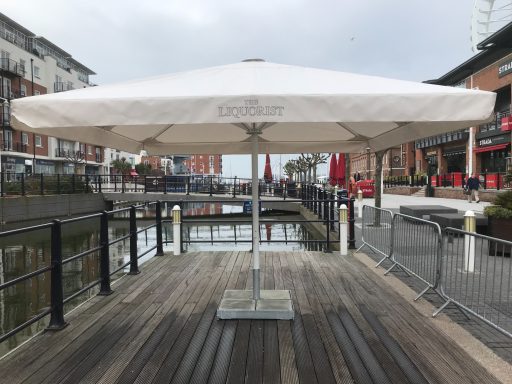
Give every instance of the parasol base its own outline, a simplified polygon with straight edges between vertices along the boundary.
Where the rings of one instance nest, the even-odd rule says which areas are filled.
[[[263,320],[267,319],[280,320],[293,320],[294,314],[290,293],[288,290],[260,290],[260,300],[253,300],[253,290],[226,290],[224,294],[217,312],[218,319],[248,319]]]

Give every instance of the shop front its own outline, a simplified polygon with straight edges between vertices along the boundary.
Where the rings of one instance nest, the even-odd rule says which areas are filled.
[[[466,169],[466,145],[453,147],[445,148],[443,152],[443,156],[446,162],[446,167],[447,173],[464,173]]]
[[[481,135],[477,135],[477,146],[474,151],[480,160],[476,162],[480,164],[480,169],[481,173],[501,173],[506,172],[507,166],[507,157],[510,157],[510,142],[511,138],[510,133],[501,133],[491,136],[487,135],[483,137]]]
[[[35,173],[42,174],[50,175],[54,175],[56,173],[55,170],[55,162],[47,160],[41,159],[36,159],[35,168]]]

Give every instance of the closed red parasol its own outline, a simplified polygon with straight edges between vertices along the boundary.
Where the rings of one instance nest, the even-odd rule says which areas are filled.
[[[335,186],[337,183],[337,164],[336,155],[334,152],[331,157],[329,172],[329,183],[331,186]]]
[[[337,184],[341,187],[345,187],[346,185],[346,167],[345,154],[340,152],[337,165],[337,170],[336,174],[337,178]]]
[[[270,158],[269,154],[266,154],[266,158],[264,172],[264,181],[267,183],[271,183],[273,178],[272,175],[271,167],[270,162]]]

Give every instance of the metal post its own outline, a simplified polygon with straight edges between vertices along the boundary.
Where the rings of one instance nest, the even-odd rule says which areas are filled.
[[[98,189],[99,193],[102,193],[102,175],[98,175]]]
[[[333,194],[334,193],[330,193],[329,206],[329,210],[330,214],[329,218],[330,224],[330,229],[333,230],[334,230],[334,224],[335,216],[334,214],[336,202],[335,201],[335,197],[336,196],[337,198],[337,193],[336,195]]]
[[[186,194],[187,196],[190,195],[190,176],[187,176],[186,183]]]
[[[72,177],[72,193],[75,193],[75,175],[73,172]]]
[[[363,194],[362,190],[359,189],[357,193],[358,207],[358,217],[361,218],[362,218],[363,204]]]
[[[213,193],[213,178],[214,177],[210,176],[210,181],[209,196],[211,197]]]
[[[348,255],[348,245],[347,241],[348,235],[347,231],[348,221],[348,210],[346,205],[342,204],[339,208],[339,225],[340,231],[339,235],[340,247],[340,256],[344,256]]]
[[[328,194],[326,190],[324,190],[322,200],[323,198],[323,217],[324,223],[328,223],[329,217],[329,205]]]
[[[44,177],[42,172],[40,175],[40,194],[43,195],[44,195]]]
[[[164,182],[164,194],[167,194],[167,176],[165,175],[163,176]]]
[[[464,234],[464,272],[474,272],[475,258],[475,237],[470,234]],[[464,219],[464,229],[466,232],[475,233],[476,231],[476,217],[473,211],[470,210],[465,212]]]
[[[24,177],[24,173],[21,173],[21,195],[24,196],[25,196],[25,188]],[[16,180],[16,175],[15,178]]]
[[[61,224],[60,220],[54,220],[51,229],[51,310],[51,314],[49,326],[46,328],[49,330],[59,330],[67,326],[67,324],[64,319],[63,287],[62,282],[62,237]]]
[[[136,210],[135,206],[131,206],[130,209],[130,219],[129,217],[130,222],[129,226],[130,230],[130,270],[128,274],[132,275],[141,273],[138,269],[137,246],[137,235],[136,214]]]
[[[175,256],[181,255],[181,250],[182,246],[181,241],[181,209],[179,205],[175,205],[172,210],[173,233],[173,252]]]
[[[90,179],[89,181],[89,176],[87,173],[85,176],[85,184],[84,193],[87,193],[88,191],[89,185]]]
[[[161,201],[157,201],[156,204],[156,239],[157,243],[156,254],[155,256],[162,256],[164,255],[163,251],[162,230],[162,214]]]
[[[234,177],[233,186],[233,196],[231,197],[235,198],[236,196],[236,184],[237,176]]]
[[[108,221],[108,212],[104,210],[100,219],[100,242],[101,246],[100,257],[100,267],[101,281],[100,292],[97,294],[103,296],[109,295],[113,292],[110,285],[110,273],[109,250]]]
[[[325,224],[326,230],[326,245],[325,243],[324,253],[331,253],[330,246],[330,224],[329,213],[326,218]],[[329,203],[326,204],[329,205]],[[328,201],[327,199],[326,201]]]
[[[148,193],[147,192],[147,175],[144,175],[144,194]]]
[[[349,201],[349,242],[348,240],[349,245],[348,249],[356,249],[355,242],[355,212],[354,208],[355,198],[356,197],[352,196]]]
[[[1,189],[0,193],[1,197],[4,197],[4,173],[5,172],[1,171],[1,168],[0,169],[0,177]],[[0,168],[1,166],[1,164],[0,162]]]

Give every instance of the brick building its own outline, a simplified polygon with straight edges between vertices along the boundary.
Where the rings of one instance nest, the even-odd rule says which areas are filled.
[[[0,132],[0,169],[8,179],[18,173],[39,173],[50,174],[83,173],[96,174],[102,172],[103,152],[102,147],[29,133],[13,129],[10,123],[10,100],[21,97],[36,96],[42,94],[65,91],[90,86],[89,78],[94,72],[74,59],[70,54],[43,37],[35,34],[0,12],[0,121],[2,125]]]

